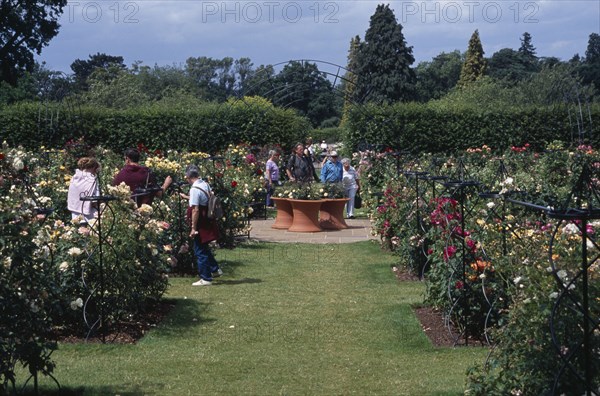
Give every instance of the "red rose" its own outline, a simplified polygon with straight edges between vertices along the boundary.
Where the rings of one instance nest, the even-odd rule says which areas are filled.
[[[232,181],[231,184],[231,185],[233,188],[237,187],[238,183],[236,181]]]

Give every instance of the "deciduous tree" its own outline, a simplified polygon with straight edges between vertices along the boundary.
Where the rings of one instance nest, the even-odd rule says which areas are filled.
[[[0,0],[0,81],[4,81],[14,85],[17,81],[18,77],[22,75],[24,71],[32,71],[35,64],[33,53],[40,54],[43,47],[47,45],[52,38],[57,35],[60,26],[58,20],[63,11],[63,7],[67,4],[67,0]]]
[[[435,57],[429,62],[420,62],[416,69],[417,82],[416,86],[417,92],[417,100],[425,102],[434,99],[439,99],[450,91],[457,83],[459,79],[462,65],[464,61],[464,56],[457,50],[449,53],[443,52]]]
[[[101,69],[107,72],[104,76],[107,80],[109,80],[117,77],[119,72],[126,69],[126,65],[123,62],[124,60],[122,56],[114,56],[103,53],[97,53],[93,55],[90,55],[88,60],[77,59],[69,66],[74,73],[74,77],[75,83],[80,90],[87,90],[89,87],[89,83],[88,79],[93,73],[99,69]],[[113,71],[113,73],[108,73],[109,69]]]

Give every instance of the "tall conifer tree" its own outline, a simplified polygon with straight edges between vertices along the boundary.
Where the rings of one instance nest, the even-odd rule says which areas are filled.
[[[484,74],[486,66],[486,62],[484,57],[484,53],[479,35],[478,30],[475,30],[470,39],[464,63],[461,69],[460,78],[457,86],[463,87],[470,83],[475,81],[482,77]]]
[[[388,5],[379,4],[370,20],[370,26],[366,32],[364,42],[360,43],[356,59],[357,84],[354,99],[360,101],[365,100],[384,103],[409,100],[414,97],[416,76],[414,71],[411,67],[415,60],[412,51],[412,47],[407,46],[402,30],[402,25],[398,23],[394,14]]]
[[[341,123],[342,127],[347,120],[348,112],[353,100],[356,89],[357,79],[357,74],[355,73],[357,66],[357,61],[356,59],[361,41],[358,35],[351,39],[347,60],[347,67],[348,71],[345,76],[344,89],[344,98],[343,111]]]
[[[481,78],[485,70],[485,59],[483,56],[483,47],[479,38],[479,29],[474,31],[469,42],[469,47],[467,50],[467,54],[465,57],[465,62],[460,70],[460,78],[458,81],[458,86],[463,87],[468,84]]]
[[[536,52],[536,48],[533,46],[532,41],[532,37],[528,32],[524,32],[520,41],[521,41],[521,45],[519,49],[518,50],[519,53],[527,57],[533,59],[537,59]]]

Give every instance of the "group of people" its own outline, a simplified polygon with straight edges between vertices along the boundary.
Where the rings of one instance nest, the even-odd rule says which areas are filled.
[[[214,277],[222,276],[223,272],[212,254],[209,243],[218,239],[219,232],[217,223],[207,217],[209,197],[212,192],[210,185],[200,177],[200,172],[198,166],[190,165],[185,172],[185,178],[190,187],[189,194],[179,193],[180,198],[188,200],[187,216],[195,255],[200,279],[191,285],[196,286],[204,286],[211,285]],[[98,217],[99,201],[92,198],[101,195],[98,174],[101,168],[97,159],[92,157],[83,157],[78,160],[77,167],[69,185],[67,205],[73,220],[85,224]],[[155,197],[161,197],[173,182],[171,175],[166,177],[162,186],[158,186],[156,177],[148,167],[139,164],[141,154],[138,150],[131,148],[125,151],[124,156],[125,165],[113,178],[112,185],[119,185],[123,183],[128,186],[138,207],[144,204],[151,204]],[[356,194],[360,189],[359,178],[355,169],[351,166],[348,157],[338,161],[337,151],[331,151],[323,158],[320,179],[326,183],[341,183],[349,200],[346,206],[347,218],[354,218],[354,201]],[[293,153],[287,161],[285,173],[291,182],[310,182],[319,180],[314,165],[316,152],[310,139],[306,147],[302,142],[295,145]],[[276,150],[271,150],[266,164],[265,179],[267,191],[267,206],[272,206],[273,187],[282,183],[279,164],[281,153]],[[327,148],[322,148],[324,154]]]
[[[207,216],[209,196],[212,192],[208,183],[200,178],[199,168],[191,164],[186,170],[185,175],[186,181],[191,185],[189,196],[180,192],[180,197],[188,200],[187,216],[190,229],[189,237],[193,239],[193,248],[197,263],[200,279],[191,285],[196,286],[206,286],[211,285],[214,277],[222,276],[223,272],[216,261],[209,246],[210,242],[217,240],[219,233],[218,226],[215,221],[209,220]],[[78,160],[77,168],[70,182],[67,199],[67,205],[73,220],[85,224],[98,217],[99,204],[93,199],[88,199],[100,195],[100,188],[98,180],[99,162],[94,157],[84,157]],[[138,207],[144,204],[151,204],[155,197],[161,197],[173,182],[172,176],[166,176],[162,186],[158,186],[155,176],[149,168],[139,164],[140,154],[138,150],[131,148],[125,151],[124,157],[125,165],[115,176],[112,181],[112,185],[118,185],[122,183],[128,186]]]
[[[354,219],[354,212],[355,198],[360,189],[359,175],[355,169],[351,165],[350,159],[344,158],[338,162],[338,153],[334,150],[325,155],[321,164],[320,181],[327,183],[341,183],[349,200],[346,206],[346,214],[348,218]],[[307,140],[307,146],[301,143],[297,143],[294,147],[293,152],[287,162],[285,171],[289,180],[293,182],[305,183],[315,181],[319,181],[314,165],[314,151],[312,140]],[[281,185],[280,172],[278,162],[281,154],[276,150],[269,151],[269,158],[266,164],[265,181],[267,190],[266,205],[269,207],[273,206],[272,195],[274,191],[274,186]]]

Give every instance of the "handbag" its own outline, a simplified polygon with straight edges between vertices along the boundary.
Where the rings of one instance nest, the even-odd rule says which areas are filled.
[[[354,208],[356,209],[360,209],[362,206],[362,199],[359,193],[358,192],[355,196],[354,201]]]

